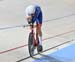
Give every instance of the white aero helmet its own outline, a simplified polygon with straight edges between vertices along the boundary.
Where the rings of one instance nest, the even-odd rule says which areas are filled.
[[[34,14],[35,12],[35,6],[33,5],[31,5],[27,7],[26,10],[26,14]]]

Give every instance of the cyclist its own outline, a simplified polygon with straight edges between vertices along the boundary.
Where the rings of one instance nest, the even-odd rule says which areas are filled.
[[[35,21],[38,25],[36,27],[37,31],[36,29],[36,33],[38,33],[39,43],[39,45],[41,49],[40,51],[42,51],[43,47],[42,49],[42,33],[41,29],[42,25],[42,11],[40,7],[41,6],[35,5],[29,5],[26,9],[25,13],[26,11],[26,18],[28,22],[28,24],[32,24],[30,23],[34,24]],[[33,26],[34,26],[34,25],[33,24]],[[30,25],[30,27],[31,27],[31,26]]]

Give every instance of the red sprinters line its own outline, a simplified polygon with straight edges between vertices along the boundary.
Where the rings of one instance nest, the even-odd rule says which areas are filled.
[[[11,51],[22,48],[28,46],[28,44],[27,44],[17,47],[10,49],[3,51],[0,52],[0,54],[1,54]],[[75,30],[72,30],[67,32],[59,34],[58,34],[54,36],[45,38],[44,40],[43,38],[43,41],[56,37],[69,33],[75,31]]]
[[[10,49],[0,52],[0,54],[4,53],[15,50],[23,47],[28,46],[26,45],[28,44],[17,47]]]

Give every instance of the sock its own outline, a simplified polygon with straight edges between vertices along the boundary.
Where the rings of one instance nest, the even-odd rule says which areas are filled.
[[[39,38],[39,45],[42,45],[42,36],[38,36]]]

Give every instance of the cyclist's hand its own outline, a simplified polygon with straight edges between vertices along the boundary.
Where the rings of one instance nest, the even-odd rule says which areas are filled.
[[[32,23],[30,19],[28,20],[28,24],[31,24]]]
[[[28,24],[30,24],[32,19],[32,17],[30,16],[27,17]]]

